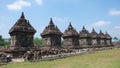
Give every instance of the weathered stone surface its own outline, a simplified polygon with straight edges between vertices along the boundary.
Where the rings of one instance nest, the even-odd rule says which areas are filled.
[[[0,53],[0,65],[3,65],[8,63],[11,62],[11,56],[4,53]]]
[[[43,42],[43,45],[48,46],[61,46],[61,40],[62,32],[57,28],[59,27],[55,26],[52,20],[52,17],[49,24],[46,28],[45,28],[41,34]]]
[[[112,40],[111,42],[112,38],[106,31],[105,37],[106,39],[106,44],[108,45],[112,45]]]
[[[101,29],[99,34],[96,32],[95,32],[94,28],[90,34],[85,28],[84,26],[83,28],[80,32],[79,35],[80,39],[79,37],[80,46],[85,47],[83,46],[87,47],[88,45],[88,48],[91,44],[91,48],[93,46],[103,46],[112,45],[111,39],[112,39],[110,35],[107,33],[106,34],[102,33]]]
[[[106,45],[106,41],[104,33],[102,33],[101,29],[100,32],[98,35],[98,45],[103,46],[101,45]]]
[[[90,32],[91,42],[92,47],[93,46],[97,46],[98,44],[98,36],[97,31],[96,33],[94,29],[93,28],[91,34]]]
[[[19,20],[18,18],[18,20],[15,24],[9,31],[9,33],[11,37],[11,46],[24,47],[30,47],[34,46],[33,41],[33,36],[36,31],[31,25],[27,19],[26,21],[23,11],[22,14],[20,18]]]
[[[71,22],[68,27],[63,34],[63,36],[62,36],[64,40],[64,42],[63,47],[68,48],[73,48],[78,46],[79,44],[79,35],[77,31],[72,27]]]
[[[82,27],[84,28],[80,31],[79,35],[80,39],[79,38],[80,45],[90,45],[91,43],[90,33],[86,30],[84,26]]]

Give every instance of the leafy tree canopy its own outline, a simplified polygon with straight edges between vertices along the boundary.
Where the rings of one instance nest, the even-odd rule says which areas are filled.
[[[42,45],[42,43],[43,43],[41,38],[36,37],[35,39],[34,37],[34,44],[37,45]]]

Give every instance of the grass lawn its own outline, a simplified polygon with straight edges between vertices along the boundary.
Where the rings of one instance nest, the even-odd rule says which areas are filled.
[[[7,65],[1,66],[0,67],[1,68],[120,68],[120,47],[119,49],[118,48],[114,49],[101,51],[98,51],[94,53],[92,53],[76,56],[71,57],[60,59],[48,61],[36,62],[29,62],[13,63]]]

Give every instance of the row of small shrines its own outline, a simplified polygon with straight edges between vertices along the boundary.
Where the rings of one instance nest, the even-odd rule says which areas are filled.
[[[94,28],[90,34],[85,28],[84,26],[83,28],[80,32],[79,34],[74,28],[73,26],[72,28],[71,22],[68,27],[63,34],[60,30],[59,30],[57,26],[55,26],[51,18],[49,25],[45,27],[45,28],[41,34],[41,35],[43,42],[43,46],[49,46],[62,47],[60,46],[67,48],[81,47],[96,46],[107,46],[112,45],[111,39],[112,39],[110,35],[106,32],[106,34],[102,33],[102,32],[101,30],[99,34],[95,32]],[[25,19],[23,11],[21,16],[11,29],[10,29],[9,33],[11,37],[11,46],[26,47],[32,47],[34,46],[33,39],[33,35],[34,35],[36,31],[31,25],[28,20]],[[62,46],[61,43],[61,37],[62,37],[64,41]]]

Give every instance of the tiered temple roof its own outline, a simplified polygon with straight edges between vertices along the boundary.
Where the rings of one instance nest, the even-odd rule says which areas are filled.
[[[97,32],[93,29],[95,28],[93,28],[91,33],[90,34],[91,38],[97,38],[98,36]]]
[[[9,33],[11,37],[11,46],[24,47],[33,47],[34,46],[33,41],[33,35],[34,35],[36,31],[31,25],[27,19],[26,20],[23,12],[22,12],[21,16],[11,29],[10,28]]]
[[[105,36],[107,40],[108,39],[112,39],[112,37],[106,32]]]
[[[79,36],[78,32],[75,30],[71,24],[70,22],[68,28],[64,31],[63,36],[64,37],[70,37],[75,36]]]
[[[99,38],[104,39],[105,37],[104,32],[103,34],[101,30],[100,29]]]
[[[55,26],[52,20],[52,19],[51,17],[49,25],[45,27],[45,28],[41,34],[41,36],[48,35],[49,34],[53,34],[62,35],[62,32],[57,28],[59,27]]]
[[[9,31],[9,34],[12,34],[14,32],[28,32],[35,33],[36,31],[31,25],[27,19],[26,21],[23,11],[22,14],[20,18],[15,24]]]
[[[89,33],[87,29],[86,31],[86,29],[83,25],[83,28],[80,32],[79,34],[80,38],[84,38],[89,37]]]

